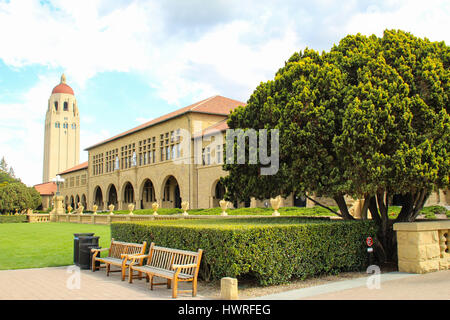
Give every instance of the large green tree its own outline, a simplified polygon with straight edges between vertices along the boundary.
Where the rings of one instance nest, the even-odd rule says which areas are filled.
[[[293,55],[277,73],[274,79],[258,86],[250,98],[246,107],[235,110],[230,116],[228,124],[231,128],[276,129],[280,130],[280,169],[276,175],[260,176],[260,164],[226,164],[223,168],[231,173],[223,179],[229,198],[241,200],[251,196],[261,199],[280,194],[314,194],[333,198],[339,208],[339,214],[345,219],[351,219],[344,197],[365,198],[364,211],[370,210],[371,215],[380,227],[379,246],[391,259],[396,250],[392,224],[399,221],[414,221],[432,190],[449,186],[450,161],[449,150],[450,123],[448,111],[450,92],[450,49],[442,42],[431,42],[402,31],[386,30],[381,38],[375,36],[349,35],[343,39],[328,52],[319,53],[308,49]],[[388,219],[388,199],[395,194],[403,194],[405,200],[398,218],[394,220]]]

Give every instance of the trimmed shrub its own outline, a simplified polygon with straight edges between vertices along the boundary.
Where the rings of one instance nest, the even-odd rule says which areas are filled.
[[[376,227],[372,221],[349,221],[309,220],[298,218],[277,217],[279,218],[257,218],[159,221],[133,223],[121,222],[111,224],[111,237],[117,240],[133,242],[154,242],[159,246],[196,251],[200,248],[204,250],[199,276],[206,281],[217,280],[223,277],[250,277],[256,279],[261,285],[280,284],[285,283],[294,278],[302,279],[321,274],[335,274],[339,272],[360,270],[367,265],[367,254],[364,240],[368,236],[376,237]]]
[[[25,215],[0,215],[0,223],[22,223],[27,222],[27,216]]]

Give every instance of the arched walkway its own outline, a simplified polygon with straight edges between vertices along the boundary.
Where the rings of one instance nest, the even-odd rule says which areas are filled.
[[[181,198],[181,194],[178,182],[175,177],[171,175],[165,179],[165,183],[163,183],[162,190],[161,195],[162,193],[162,199],[161,203],[163,208],[181,208],[181,204],[182,200]]]
[[[150,179],[146,179],[142,187],[141,198],[141,208],[143,209],[147,209],[151,208],[152,204],[152,203],[156,201],[154,185]]]
[[[103,210],[103,194],[101,188],[98,186],[96,186],[94,190],[94,204],[98,206],[98,209],[96,210]]]
[[[81,199],[82,206],[83,206],[86,211],[87,206],[87,203],[85,194],[82,194]]]
[[[78,207],[78,203],[80,202],[80,198],[79,195],[76,195],[75,200],[75,205],[74,209],[77,209]]]
[[[111,184],[108,189],[107,200],[108,206],[112,204],[116,207],[114,208],[118,208],[118,201],[117,190],[114,184]]]
[[[135,203],[134,190],[133,186],[132,185],[130,182],[127,182],[124,187],[123,190],[123,202],[125,206],[125,207],[121,209],[125,209],[129,203]]]
[[[72,195],[70,198],[70,206],[73,208],[71,209],[75,209],[74,197]]]
[[[214,207],[219,207],[219,201],[223,199],[225,194],[225,188],[220,181],[221,180],[216,180],[214,184],[213,183],[212,194],[212,200],[213,198],[212,205]]]

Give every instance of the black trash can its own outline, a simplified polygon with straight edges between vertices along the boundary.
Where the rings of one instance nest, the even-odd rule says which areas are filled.
[[[91,248],[97,248],[99,244],[99,236],[80,236],[79,239],[79,267],[82,269],[89,269],[90,267],[91,252]]]
[[[74,236],[74,251],[73,255],[74,259],[74,263],[75,265],[79,266],[79,237],[82,236],[94,236],[94,233],[75,233]]]

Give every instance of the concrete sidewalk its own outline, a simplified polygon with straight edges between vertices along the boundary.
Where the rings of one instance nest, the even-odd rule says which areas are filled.
[[[350,280],[340,281],[329,284],[283,292],[275,294],[258,297],[251,300],[357,300],[450,300],[450,270],[424,274],[413,274],[396,272],[380,274],[379,290],[375,288],[371,289],[367,286],[369,277],[373,281],[373,275],[367,277]],[[369,280],[370,285],[375,283]]]
[[[80,270],[78,279],[73,265],[72,266],[56,267],[29,269],[11,270],[4,270],[0,271],[0,300],[133,300],[172,299],[172,291],[164,286],[155,286],[152,292],[148,284],[145,279],[139,280],[134,278],[132,284],[128,284],[128,279],[121,281],[120,272],[111,273],[108,278],[104,268],[99,271],[93,272],[89,270]],[[178,293],[178,299],[207,299],[199,292],[195,298],[191,297],[191,293]],[[179,283],[179,289],[191,289],[190,284],[184,283]]]
[[[171,300],[171,290],[163,286],[156,286],[152,292],[149,288],[149,284],[144,280],[134,280],[132,285],[120,279],[120,273],[112,273],[107,278],[104,269],[94,273],[89,270],[81,270],[78,275],[73,271],[73,266],[47,268],[10,270],[0,271],[0,300],[157,300],[166,299]],[[249,300],[358,300],[450,300],[450,270],[446,270],[422,275],[395,272],[380,274],[380,289],[369,289],[366,284],[369,278],[373,280],[373,275],[367,277],[335,282],[328,284],[287,291],[255,298]],[[213,299],[210,292],[199,288],[198,295],[194,298],[188,293],[179,293],[178,299],[194,299],[198,300]],[[179,289],[190,289],[190,285],[181,283]]]

